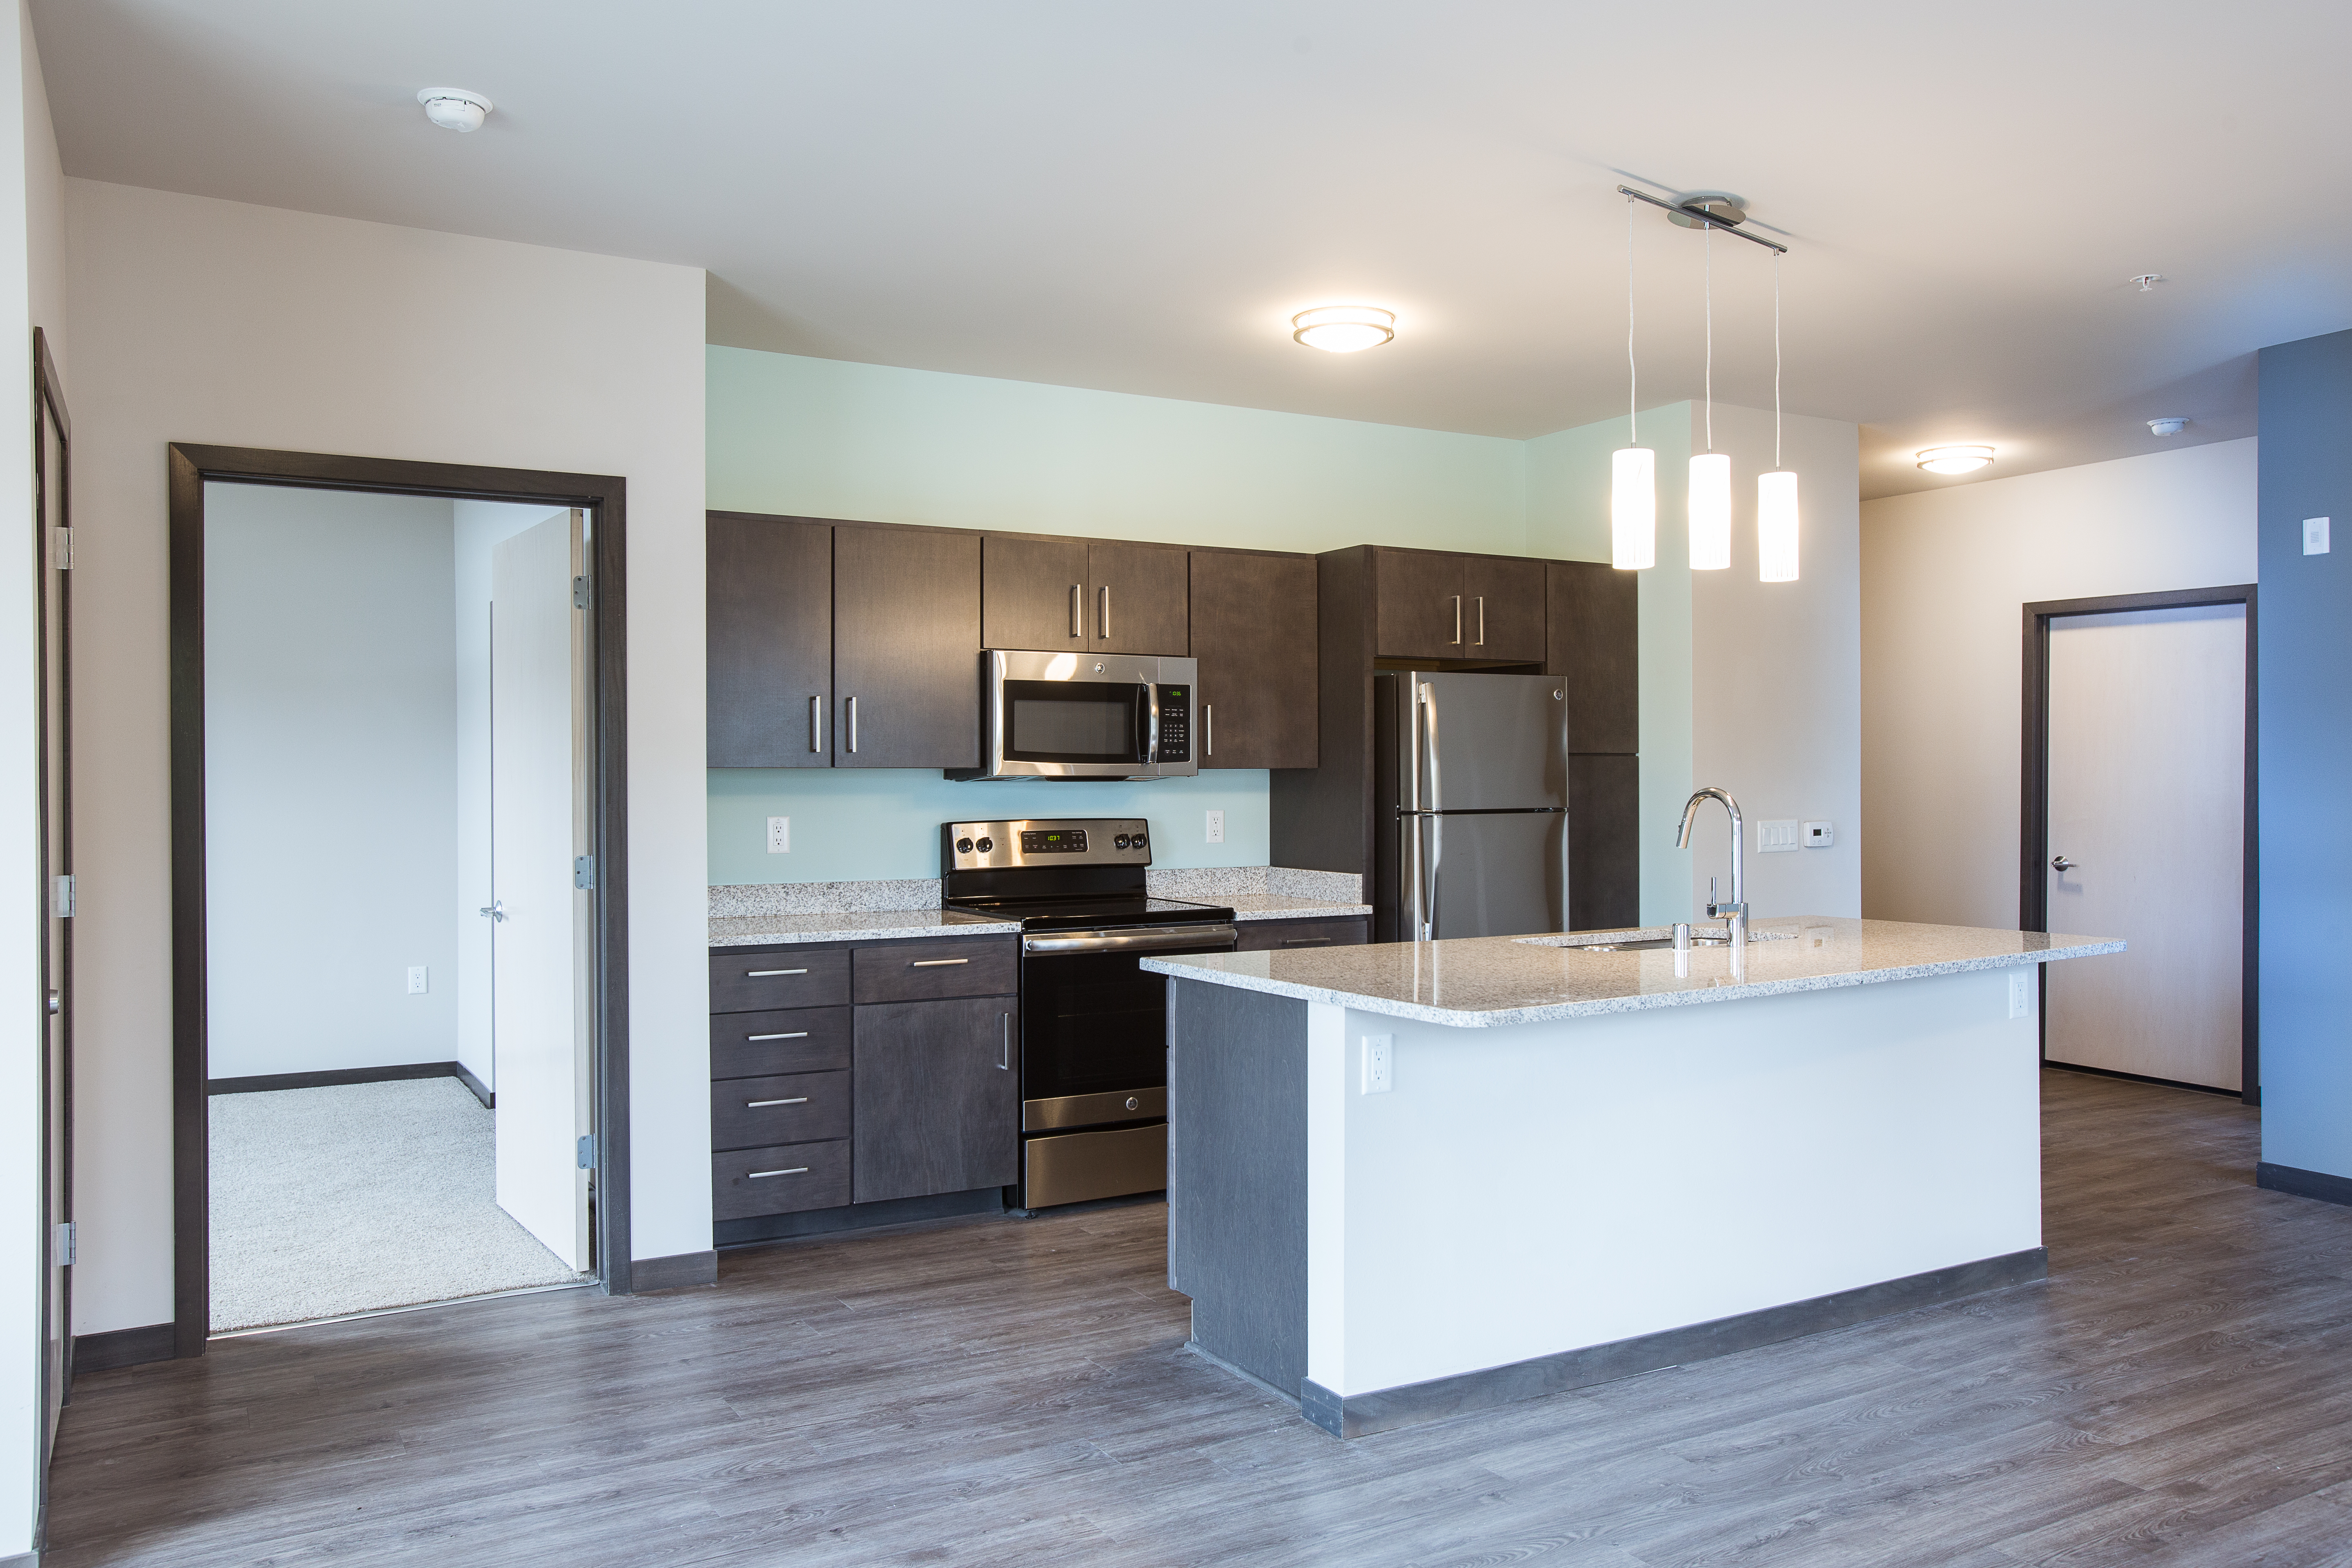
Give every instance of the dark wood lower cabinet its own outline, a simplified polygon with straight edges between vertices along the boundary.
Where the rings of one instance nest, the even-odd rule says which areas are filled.
[[[861,1203],[1008,1184],[1016,1180],[1018,1161],[1017,1000],[1006,996],[866,1005],[856,1010],[854,1058],[853,1200]]]
[[[1331,946],[1365,944],[1369,939],[1369,916],[1336,917],[1242,921],[1237,924],[1238,952],[1286,951]]]
[[[1640,922],[1639,756],[1571,754],[1569,760],[1570,830],[1569,930],[1590,931],[1629,928]]]

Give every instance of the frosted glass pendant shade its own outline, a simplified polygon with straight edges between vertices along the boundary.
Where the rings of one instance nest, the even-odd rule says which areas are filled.
[[[1790,470],[1759,474],[1758,483],[1759,556],[1759,582],[1796,582],[1799,577],[1799,477]]]
[[[1612,456],[1612,565],[1621,570],[1646,570],[1655,565],[1655,486],[1654,449],[1636,447],[1617,449]]]
[[[1691,457],[1689,468],[1689,564],[1692,570],[1717,570],[1729,568],[1731,554],[1731,474],[1728,455],[1710,452]]]

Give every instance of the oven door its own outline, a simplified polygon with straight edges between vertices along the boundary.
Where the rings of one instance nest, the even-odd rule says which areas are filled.
[[[1023,1131],[1027,1132],[1158,1117],[1165,1114],[1166,978],[1139,969],[1142,955],[1231,952],[1237,937],[1231,924],[1210,924],[1031,933],[1025,937],[1022,973]]]

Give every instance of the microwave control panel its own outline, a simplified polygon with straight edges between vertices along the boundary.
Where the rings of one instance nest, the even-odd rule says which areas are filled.
[[[1192,755],[1189,731],[1192,688],[1181,685],[1159,685],[1157,689],[1160,710],[1159,744],[1153,761],[1162,763],[1191,761]]]

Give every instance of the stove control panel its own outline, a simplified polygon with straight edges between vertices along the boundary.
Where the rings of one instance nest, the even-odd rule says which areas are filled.
[[[942,872],[1098,865],[1149,866],[1151,862],[1149,822],[1144,819],[1025,819],[942,824]]]

